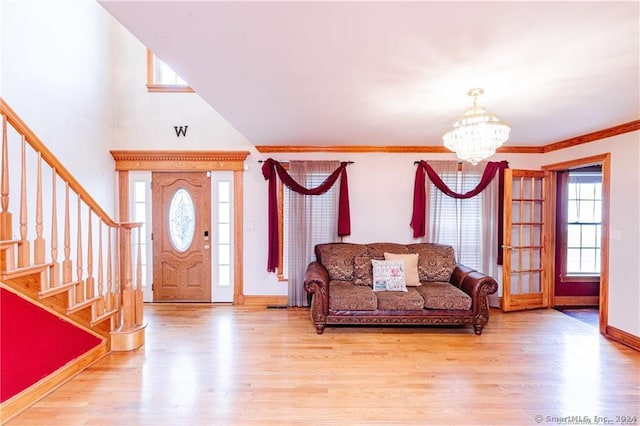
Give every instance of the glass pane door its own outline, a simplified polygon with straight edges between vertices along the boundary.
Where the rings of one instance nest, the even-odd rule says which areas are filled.
[[[545,282],[545,277],[543,271],[544,237],[544,202],[545,198],[544,177],[544,172],[506,169],[505,174],[505,220],[503,281],[504,285],[503,294],[503,307],[505,311],[537,308],[546,306],[547,302]]]

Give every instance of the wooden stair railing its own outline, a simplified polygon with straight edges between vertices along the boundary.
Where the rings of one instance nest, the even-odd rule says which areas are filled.
[[[2,116],[2,137],[0,187],[0,278],[3,282],[44,303],[57,311],[105,336],[110,344],[110,350],[132,350],[144,344],[144,324],[141,273],[140,231],[141,224],[116,222],[108,215],[1,97],[0,112]],[[9,203],[14,199],[20,201],[17,209]],[[48,245],[44,236],[50,236]],[[63,218],[61,224],[58,219],[60,214]],[[15,199],[11,194],[20,194]]]

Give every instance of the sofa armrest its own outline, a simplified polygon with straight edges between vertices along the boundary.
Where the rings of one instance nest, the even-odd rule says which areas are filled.
[[[460,288],[472,297],[474,301],[481,297],[486,297],[487,295],[497,293],[498,285],[494,278],[490,276],[474,270],[471,270],[464,278]]]
[[[462,264],[457,263],[451,275],[450,279],[450,283],[454,285],[459,288],[461,288],[463,282],[465,277],[471,272],[475,271],[475,270]]]
[[[476,330],[476,334],[480,334],[484,325],[488,322],[489,316],[489,308],[487,295],[497,293],[498,285],[494,278],[490,276],[474,270],[465,267],[460,271],[465,273],[459,288],[472,297],[472,307],[474,319],[474,326]]]
[[[304,282],[305,290],[309,293],[314,293],[306,288],[315,282],[319,285],[324,287],[328,286],[329,277],[328,276],[328,272],[324,266],[320,263],[316,261],[312,261],[307,267],[305,271]]]
[[[325,325],[326,315],[328,315],[329,299],[329,277],[328,272],[324,266],[315,260],[307,266],[304,277],[304,288],[307,293],[312,295],[310,312],[312,320],[316,327],[318,334],[322,334]]]
[[[474,301],[484,293],[485,298],[489,294],[493,294],[497,291],[498,287],[497,283],[493,277],[480,272],[461,264],[457,264],[450,278],[450,283],[458,287],[470,296],[471,296]]]

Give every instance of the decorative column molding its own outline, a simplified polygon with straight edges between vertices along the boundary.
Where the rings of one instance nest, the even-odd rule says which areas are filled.
[[[246,158],[250,153],[247,151],[109,151],[116,162],[116,170],[121,171],[141,170],[148,171],[203,171],[244,170],[244,162]]]

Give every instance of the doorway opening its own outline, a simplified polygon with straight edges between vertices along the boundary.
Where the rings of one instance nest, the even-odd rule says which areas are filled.
[[[593,317],[597,314],[599,331],[605,333],[608,320],[608,284],[609,222],[610,153],[546,166],[542,168],[549,173],[549,189],[552,196],[548,207],[553,219],[546,238],[551,242],[547,259],[550,270],[550,306],[580,319],[593,321]]]
[[[556,172],[556,234],[554,288],[554,306],[593,307],[599,306],[599,295],[601,264],[602,192],[602,164],[593,165]]]

